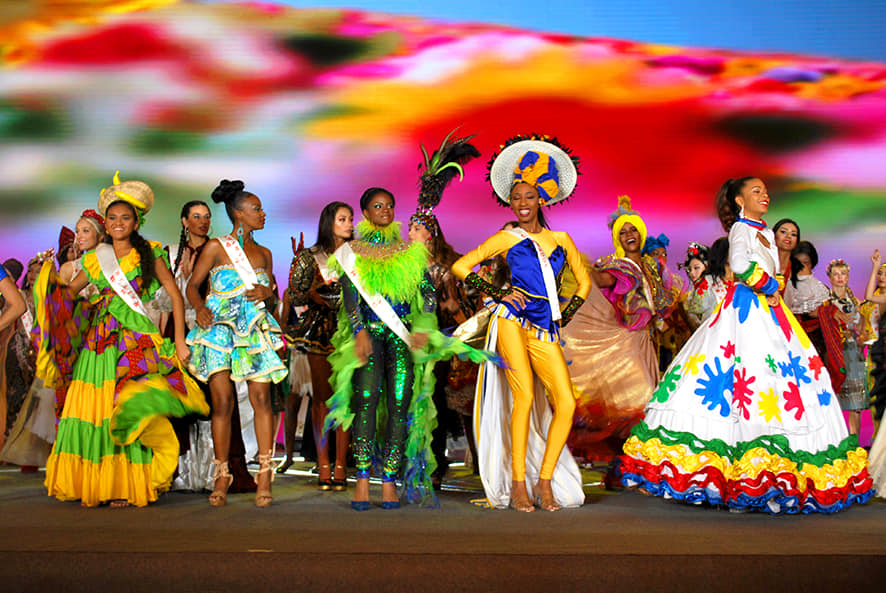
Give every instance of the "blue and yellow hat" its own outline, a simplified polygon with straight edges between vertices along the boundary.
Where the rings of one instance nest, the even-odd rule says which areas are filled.
[[[577,184],[578,168],[578,159],[570,155],[568,150],[553,139],[541,136],[512,138],[490,161],[489,178],[499,202],[509,204],[511,188],[517,183],[528,183],[537,189],[543,205],[549,206],[567,199],[573,192]]]

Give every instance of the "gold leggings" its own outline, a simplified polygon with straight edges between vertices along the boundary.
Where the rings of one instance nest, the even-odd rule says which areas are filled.
[[[565,357],[560,344],[538,340],[532,330],[526,330],[514,320],[498,317],[498,350],[509,367],[505,373],[513,398],[510,428],[512,448],[512,475],[514,481],[524,481],[530,416],[534,397],[534,381],[533,372],[538,375],[547,392],[549,401],[553,408],[553,419],[549,427],[543,460],[539,475],[540,479],[551,479],[555,467],[571,429],[575,407],[575,399]]]

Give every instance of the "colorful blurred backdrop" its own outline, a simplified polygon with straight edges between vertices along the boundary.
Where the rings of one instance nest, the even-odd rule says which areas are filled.
[[[815,241],[823,261],[842,256],[853,263],[851,284],[863,291],[871,249],[884,246],[886,183],[886,70],[881,43],[866,54],[864,44],[834,46],[834,57],[822,56],[822,39],[807,22],[820,2],[786,2],[807,20],[780,27],[781,39],[770,35],[779,22],[719,22],[698,2],[675,3],[695,10],[693,20],[650,20],[644,0],[619,13],[602,2],[565,3],[586,8],[574,18],[555,3],[548,12],[569,25],[559,29],[536,17],[528,1],[507,6],[506,25],[480,23],[483,14],[432,1],[407,14],[409,3],[374,3],[389,13],[363,9],[305,8],[274,2],[213,3],[166,0],[95,0],[91,2],[17,0],[0,3],[0,234],[0,257],[26,259],[55,244],[61,224],[73,225],[82,209],[92,206],[117,169],[123,178],[148,181],[158,198],[144,235],[166,242],[177,241],[179,208],[187,200],[206,199],[221,178],[239,178],[264,201],[269,223],[257,239],[274,250],[278,277],[286,277],[292,236],[314,240],[317,216],[325,203],[338,199],[354,204],[366,186],[388,186],[397,197],[398,219],[407,220],[415,205],[419,143],[432,146],[455,127],[472,135],[485,157],[467,166],[465,180],[452,186],[438,210],[445,233],[459,251],[469,250],[512,216],[495,204],[485,180],[485,161],[509,135],[532,132],[554,135],[581,157],[582,173],[575,197],[549,214],[553,227],[571,232],[580,248],[594,257],[611,251],[605,220],[620,194],[629,194],[651,232],[671,235],[670,261],[680,261],[689,239],[709,244],[722,233],[713,211],[713,195],[725,178],[753,174],[766,179],[774,196],[769,223],[787,215],[799,221],[803,237]],[[597,36],[606,24],[646,23],[647,41]],[[850,24],[821,14],[821,31],[853,36]],[[860,32],[877,25],[858,7],[846,6]],[[214,234],[230,230],[222,208],[214,207]],[[778,48],[808,47],[815,56],[774,52]],[[754,17],[731,9],[722,19]],[[686,40],[683,46],[663,44],[666,39]]]

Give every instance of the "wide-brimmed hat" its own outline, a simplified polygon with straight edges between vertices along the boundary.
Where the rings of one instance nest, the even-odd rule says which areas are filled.
[[[139,213],[141,218],[150,211],[154,203],[154,192],[145,182],[134,180],[120,182],[118,170],[113,177],[113,185],[101,191],[97,209],[102,217],[107,217],[107,208],[116,201],[124,201],[132,205]]]
[[[509,204],[511,189],[515,183],[525,182],[537,188],[544,205],[549,206],[568,199],[575,189],[577,183],[579,158],[571,155],[569,149],[562,145],[554,138],[533,135],[513,138],[506,142],[498,153],[490,159],[488,177],[497,198],[502,204]]]

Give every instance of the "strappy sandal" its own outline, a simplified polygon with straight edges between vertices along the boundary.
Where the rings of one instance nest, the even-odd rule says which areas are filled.
[[[534,490],[536,497],[536,504],[542,509],[551,512],[557,511],[561,509],[560,505],[555,500],[552,490],[549,492],[542,492],[540,480],[536,485]]]
[[[210,505],[214,507],[220,507],[225,505],[227,500],[227,492],[234,480],[233,476],[229,470],[228,462],[215,459],[212,462],[215,467],[213,477],[214,485],[214,489],[209,498]],[[223,490],[218,487],[218,480],[224,477],[226,484]]]
[[[255,477],[258,485],[258,477],[263,473],[267,472],[271,483],[274,481],[275,475],[273,471],[272,456],[273,452],[272,450],[265,454],[260,454],[258,457],[260,467]],[[260,508],[269,507],[273,499],[270,487],[263,489],[260,486],[256,493],[255,502],[255,506]]]
[[[322,491],[327,491],[332,490],[334,484],[329,464],[318,465],[318,477],[317,481],[318,489]],[[319,475],[322,470],[330,473],[330,478],[321,478]]]
[[[334,473],[331,481],[332,490],[338,492],[347,490],[347,469],[345,465],[335,464],[335,469],[337,472],[340,468],[345,476],[340,480],[336,479]]]

